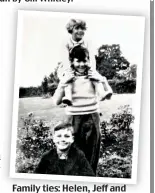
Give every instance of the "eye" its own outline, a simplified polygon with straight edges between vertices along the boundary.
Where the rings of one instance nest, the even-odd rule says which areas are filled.
[[[76,30],[77,30],[80,28],[78,27],[73,28]]]
[[[56,136],[60,138],[61,136],[62,135],[58,135]]]
[[[69,138],[71,136],[67,135],[64,135],[64,137]]]

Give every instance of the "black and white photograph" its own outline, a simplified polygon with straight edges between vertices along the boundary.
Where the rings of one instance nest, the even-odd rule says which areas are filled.
[[[51,12],[35,11],[21,11],[18,12],[15,69],[14,95],[12,128],[11,154],[10,161],[10,177],[15,178],[81,181],[90,182],[118,183],[135,184],[137,181],[138,151],[140,128],[141,98],[142,78],[145,18],[141,16],[132,16],[76,13]]]

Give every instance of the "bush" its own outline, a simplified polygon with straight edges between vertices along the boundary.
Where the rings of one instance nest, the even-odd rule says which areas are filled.
[[[129,79],[125,80],[113,79],[114,80],[110,80],[108,81],[110,85],[111,86],[114,93],[122,94],[123,93],[135,93],[136,91],[136,79]]]
[[[19,98],[30,97],[41,96],[42,94],[42,90],[41,86],[37,86],[39,87],[27,87],[29,88],[21,87],[19,89]]]
[[[124,178],[131,178],[131,158],[129,157],[124,159],[118,156],[117,156],[114,155],[110,156],[105,159],[101,159],[98,166],[98,176],[103,177],[107,177]]]
[[[23,118],[22,118],[24,126],[21,128],[23,131],[24,135],[19,137],[17,141],[17,153],[16,168],[17,172],[21,172],[26,173],[33,172],[33,171],[37,164],[41,156],[45,151],[50,150],[53,146],[53,142],[51,138],[49,130],[50,130],[50,127],[48,123],[47,123],[43,120],[38,120],[34,119],[34,117],[32,113],[30,113],[27,117]]]
[[[132,155],[133,145],[133,130],[131,126],[131,125],[134,121],[134,117],[132,114],[131,108],[127,105],[126,106],[120,107],[118,112],[113,114],[112,115],[109,122],[107,122],[103,121],[101,125],[101,144],[100,157],[100,161],[98,167],[98,175],[104,177],[114,177],[127,178],[131,178]]]

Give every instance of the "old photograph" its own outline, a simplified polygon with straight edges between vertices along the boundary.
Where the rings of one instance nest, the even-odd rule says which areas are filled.
[[[132,184],[136,183],[137,177],[138,153],[138,145],[140,129],[140,117],[142,78],[145,18],[140,16],[133,16],[94,14],[68,13],[35,11],[18,11],[15,74],[13,113],[11,154],[10,165],[10,177],[17,178],[61,180],[96,182],[127,183]]]

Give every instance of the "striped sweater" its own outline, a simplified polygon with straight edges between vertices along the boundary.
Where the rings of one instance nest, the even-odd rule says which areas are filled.
[[[94,113],[99,111],[99,106],[97,96],[93,83],[85,76],[78,76],[72,84],[72,106],[67,106],[66,109],[66,114],[71,115],[89,114]]]

